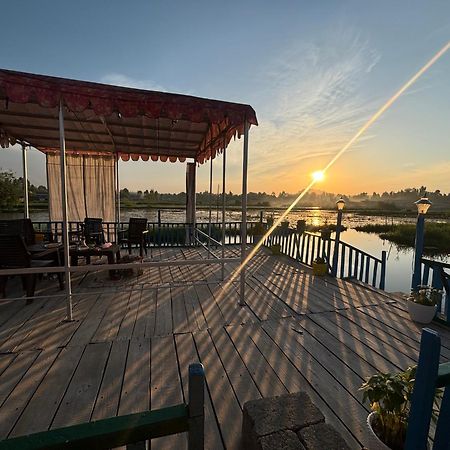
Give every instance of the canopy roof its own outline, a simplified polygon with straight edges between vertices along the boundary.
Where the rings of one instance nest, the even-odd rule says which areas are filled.
[[[117,153],[124,160],[133,159],[183,161],[187,158],[192,158],[201,163],[222,150],[233,137],[243,134],[245,121],[257,126],[256,114],[251,106],[184,95],[142,90],[12,71],[0,69],[0,143],[4,146],[17,141],[26,143],[44,152],[59,152],[59,133],[58,108],[61,100],[65,108],[64,112],[66,151],[75,153],[106,154]]]

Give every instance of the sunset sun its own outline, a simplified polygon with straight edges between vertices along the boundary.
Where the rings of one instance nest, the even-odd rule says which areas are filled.
[[[325,177],[325,173],[324,172],[319,170],[312,173],[312,177],[314,181],[315,182],[319,182],[323,181]]]

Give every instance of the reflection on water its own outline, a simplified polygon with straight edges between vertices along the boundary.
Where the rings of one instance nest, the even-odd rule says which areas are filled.
[[[415,217],[397,217],[369,216],[352,213],[344,213],[343,223],[348,229],[340,235],[342,240],[374,256],[381,257],[381,250],[387,251],[386,290],[392,292],[408,292],[410,287],[413,259],[413,250],[400,248],[388,241],[382,240],[375,234],[362,233],[352,229],[356,226],[368,224],[415,223]],[[305,220],[308,225],[318,226],[326,223],[333,224],[336,220],[336,211],[326,211],[314,208],[291,212],[288,217],[291,226],[295,227],[297,220]],[[154,209],[137,209],[122,209],[121,214],[121,221],[127,221],[131,217],[145,217],[150,221],[155,223],[158,219],[158,211]],[[182,207],[178,209],[167,209],[161,210],[161,222],[185,222],[185,211]],[[48,211],[33,211],[29,214],[33,221],[48,221]],[[226,214],[226,221],[241,221],[241,212],[228,210]],[[209,213],[208,209],[197,209],[197,221],[208,221]],[[248,209],[248,220],[259,220],[261,209]],[[0,219],[11,219],[24,217],[20,212],[14,213],[0,213]],[[212,214],[212,221],[221,221],[221,211],[214,210]],[[282,214],[278,211],[264,213],[265,218],[272,216],[276,219]],[[441,259],[450,262],[450,255]]]

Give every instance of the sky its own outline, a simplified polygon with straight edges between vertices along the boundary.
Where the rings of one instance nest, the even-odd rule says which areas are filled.
[[[310,182],[311,172],[323,168],[375,111],[450,39],[450,2],[446,0],[350,1],[220,1],[114,1],[4,1],[2,5],[2,37],[0,41],[0,67],[10,69],[212,98],[251,104],[256,111],[260,125],[250,131],[249,191],[297,192]],[[380,192],[425,185],[430,190],[450,191],[450,55],[449,51],[368,130],[366,134],[340,158],[317,188],[336,193]],[[185,190],[185,164],[142,162],[120,162],[121,185],[133,190],[155,189],[161,192],[176,192]],[[238,193],[241,188],[242,140],[231,143],[227,156],[228,189]],[[29,152],[31,182],[45,185],[45,159],[35,150]],[[21,176],[21,151],[1,150],[0,168],[12,170]],[[198,170],[198,190],[208,190],[208,164]],[[214,161],[214,191],[221,179],[221,160],[221,156]]]

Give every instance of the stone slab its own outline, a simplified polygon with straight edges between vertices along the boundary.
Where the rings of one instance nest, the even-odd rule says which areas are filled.
[[[298,435],[307,450],[321,450],[325,449],[330,450],[350,450],[350,448],[341,436],[333,427],[325,423],[320,423],[299,430]]]
[[[306,450],[302,444],[299,438],[295,432],[288,430],[281,431],[259,438],[259,446],[257,446],[257,450]]]
[[[245,403],[243,410],[243,423],[242,432],[243,448],[259,450],[259,438],[282,431],[290,430],[295,432],[305,427],[325,421],[324,416],[312,402],[307,394],[302,392],[282,396],[255,400]]]

